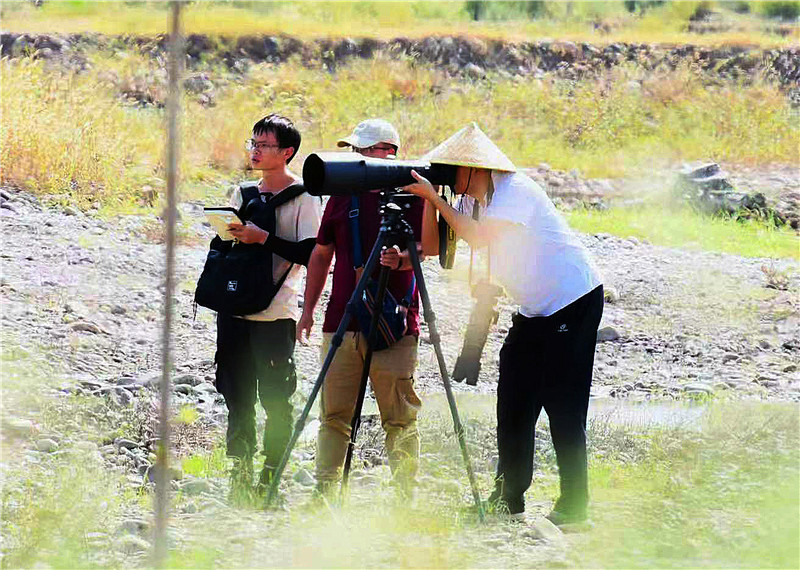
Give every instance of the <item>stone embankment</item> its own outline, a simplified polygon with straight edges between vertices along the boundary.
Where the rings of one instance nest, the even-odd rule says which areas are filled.
[[[204,62],[223,61],[230,69],[242,71],[251,63],[262,62],[280,63],[296,57],[308,65],[320,65],[331,70],[353,58],[370,58],[382,55],[394,58],[407,58],[433,65],[450,73],[482,78],[488,70],[521,77],[554,72],[566,78],[576,79],[624,64],[630,64],[648,71],[671,70],[688,63],[703,71],[724,78],[750,80],[761,77],[771,78],[787,88],[795,101],[800,103],[800,48],[760,49],[746,46],[706,47],[690,45],[676,46],[617,42],[602,46],[566,41],[509,42],[468,37],[430,37],[415,39],[400,37],[385,41],[368,38],[323,39],[302,41],[290,36],[242,36],[235,38],[189,34],[186,45],[187,60],[190,68]],[[96,34],[46,35],[4,33],[0,36],[3,56],[16,57],[26,54],[42,59],[65,58],[78,68],[86,64],[85,51],[92,49],[115,51],[131,49],[155,56],[163,56],[166,50],[167,36],[105,36]]]

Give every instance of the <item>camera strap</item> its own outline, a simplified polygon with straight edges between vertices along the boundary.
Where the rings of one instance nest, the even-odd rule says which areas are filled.
[[[487,273],[486,280],[491,283],[491,243],[487,245],[486,263]],[[477,222],[480,220],[480,204],[478,200],[474,198],[471,218]],[[473,273],[474,251],[472,247],[470,247],[470,259],[468,277],[468,281],[471,287],[473,284]],[[494,192],[493,184],[490,184],[487,195],[487,207],[490,202]]]
[[[356,281],[360,280],[361,274],[363,270],[363,260],[359,219],[360,211],[360,201],[358,195],[354,194],[351,197],[351,206],[348,215],[350,221],[351,239],[353,246],[353,267],[356,273]],[[416,276],[412,273],[412,280],[408,292],[401,302],[405,307],[409,307],[413,298],[413,294],[416,286]]]
[[[361,241],[359,220],[360,206],[358,195],[354,194],[351,197],[351,208],[348,214],[350,222],[352,245],[353,243],[353,268],[357,271],[363,267],[363,262]]]

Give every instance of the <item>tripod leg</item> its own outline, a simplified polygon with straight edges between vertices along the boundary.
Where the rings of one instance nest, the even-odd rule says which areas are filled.
[[[330,347],[314,385],[303,410],[296,422],[290,439],[279,463],[275,469],[265,502],[265,508],[269,508],[277,493],[281,477],[303,428],[333,360],[336,352],[342,342],[345,332],[353,315],[355,300],[360,299],[370,275],[377,265],[380,257],[380,249],[374,249],[369,256],[362,275],[350,299],[347,304],[345,313],[332,338]]]
[[[389,277],[389,268],[383,265],[380,271],[378,287],[375,297],[375,303],[369,331],[367,338],[367,347],[364,360],[358,395],[351,424],[351,435],[344,465],[341,490],[343,500],[346,493],[354,448],[358,430],[360,426],[362,409],[365,396],[377,330]],[[382,244],[379,238],[374,247],[380,251]]]
[[[448,373],[447,367],[441,347],[441,341],[436,326],[436,318],[431,305],[424,279],[416,246],[416,242],[413,237],[408,238],[407,247],[419,290],[425,318],[430,332],[431,343],[434,347],[448,402],[453,421],[455,433],[459,444],[466,469],[474,501],[478,512],[479,519],[482,523],[485,518],[483,507],[477,487],[474,472],[469,457],[464,434],[464,430],[460,420]]]

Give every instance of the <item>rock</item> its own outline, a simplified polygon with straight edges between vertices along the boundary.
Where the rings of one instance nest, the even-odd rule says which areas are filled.
[[[158,192],[148,185],[146,185],[141,188],[140,193],[140,201],[142,205],[151,206],[155,205],[156,200],[158,196]]]
[[[131,450],[139,448],[140,444],[134,441],[128,439],[122,438],[116,438],[114,441],[114,446],[118,449],[127,449]]]
[[[149,552],[151,550],[151,546],[149,542],[141,537],[127,534],[120,537],[114,542],[114,546],[116,549],[129,555]]]
[[[538,540],[542,540],[553,544],[562,545],[566,543],[566,539],[562,531],[548,519],[542,516],[536,516],[530,523],[529,529],[525,533],[526,536]]]
[[[81,332],[88,332],[94,334],[99,334],[103,333],[108,334],[104,330],[94,323],[81,321],[73,322],[69,327],[72,331]]]
[[[128,390],[124,388],[119,387],[115,387],[111,393],[112,397],[117,404],[123,407],[130,405],[134,398],[133,394]]]
[[[194,393],[194,390],[192,386],[188,384],[178,384],[174,386],[174,391],[179,394],[190,395]]]
[[[36,425],[33,421],[25,419],[9,417],[5,417],[2,422],[4,432],[8,434],[12,434],[17,437],[30,437],[36,432]]]
[[[214,90],[214,85],[205,73],[201,73],[187,78],[184,80],[183,85],[187,92],[196,94]]]
[[[614,341],[618,340],[620,337],[620,333],[612,327],[608,326],[602,328],[598,330],[597,337],[597,341],[598,343]]]
[[[725,364],[731,362],[733,362],[739,359],[739,355],[732,353],[726,353],[722,358],[722,363]]]
[[[142,535],[148,532],[148,524],[143,518],[130,518],[125,520],[117,527],[116,534],[119,535],[125,534],[138,535]]]
[[[36,447],[38,451],[45,453],[52,453],[59,449],[59,444],[55,440],[51,438],[41,438],[36,441]]]
[[[479,79],[484,78],[486,74],[483,68],[473,63],[468,63],[463,69],[465,74],[469,77],[473,79]]]
[[[161,382],[162,378],[162,373],[155,373],[145,376],[136,378],[136,384],[140,385],[147,388],[158,388]]]
[[[137,466],[137,471],[138,475],[145,479],[149,481],[149,473],[152,468],[152,464],[146,460],[141,460]]]
[[[616,288],[612,287],[604,288],[604,298],[607,303],[613,304],[619,301],[619,294]]]
[[[798,370],[798,366],[794,364],[789,364],[782,369],[782,371],[786,373],[790,373],[794,372]]]
[[[762,339],[758,342],[759,347],[762,349],[767,350],[771,348],[771,345],[768,340]]]
[[[183,477],[183,473],[180,467],[168,467],[168,478],[170,481],[177,482],[182,481]],[[152,483],[155,483],[156,479],[156,470],[155,466],[154,466],[147,470],[147,480]],[[150,458],[150,462],[155,462],[155,458]]]
[[[209,493],[213,490],[209,480],[192,477],[181,481],[180,488],[184,493],[190,496],[194,496],[206,493]]]
[[[197,386],[202,383],[203,383],[204,379],[199,376],[192,374],[184,374],[186,375],[177,376],[173,381],[173,385],[182,385]]]
[[[760,374],[757,378],[755,382],[765,387],[772,388],[780,386],[780,381],[776,377],[766,374]]]
[[[131,488],[138,489],[144,485],[144,479],[141,475],[137,474],[129,474],[126,478],[128,487]]]
[[[113,305],[110,309],[110,313],[117,315],[122,315],[126,314],[127,310],[123,307],[119,305]]]
[[[64,207],[64,213],[68,216],[76,216],[80,214],[80,211],[73,207],[68,205]]]
[[[304,468],[300,468],[293,476],[292,479],[299,484],[307,487],[315,485],[316,481],[314,477],[310,474],[308,470]]]
[[[78,450],[82,452],[89,453],[93,453],[97,452],[99,448],[96,443],[88,441],[79,441],[73,446]]]
[[[714,393],[714,388],[710,385],[703,382],[690,382],[692,383],[685,384],[682,388],[685,393],[701,393],[711,395]]]

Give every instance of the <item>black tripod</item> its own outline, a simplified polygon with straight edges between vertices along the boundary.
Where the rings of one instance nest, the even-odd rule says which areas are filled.
[[[267,508],[273,502],[282,474],[303,428],[337,350],[341,345],[344,334],[354,314],[355,306],[363,294],[369,279],[378,263],[382,249],[396,244],[405,246],[411,261],[422,303],[424,316],[429,328],[431,341],[435,351],[453,421],[455,434],[458,440],[480,521],[484,521],[484,512],[467,449],[463,427],[460,420],[450,382],[446,364],[441,347],[441,342],[436,326],[436,317],[432,309],[422,271],[413,230],[404,217],[403,207],[398,204],[401,197],[392,191],[382,191],[381,223],[377,239],[354,291],[347,304],[345,314],[332,338],[330,348],[304,408],[295,425],[293,433],[273,476],[266,500]],[[351,435],[344,466],[342,482],[342,493],[346,491],[355,442],[361,419],[361,413],[365,396],[380,312],[384,299],[390,271],[388,267],[382,266],[379,274],[378,287],[369,331],[360,387],[351,426]]]

